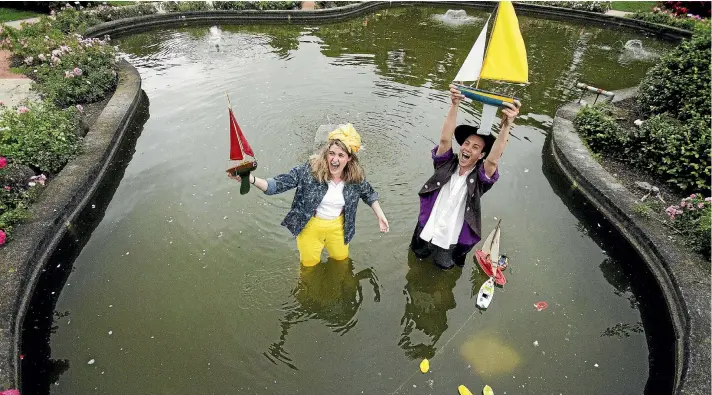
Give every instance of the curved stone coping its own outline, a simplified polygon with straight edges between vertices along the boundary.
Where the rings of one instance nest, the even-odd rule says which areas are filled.
[[[658,282],[669,309],[675,334],[675,371],[674,384],[675,394],[710,394],[710,274],[700,262],[701,258],[670,242],[667,236],[671,231],[658,222],[635,215],[634,208],[640,201],[603,168],[592,156],[574,129],[573,120],[581,106],[574,101],[562,107],[557,111],[552,128],[551,148],[555,161],[569,180],[618,230],[640,255]],[[616,92],[615,102],[636,96],[637,88]]]
[[[88,29],[86,35],[92,37],[100,37],[106,34],[117,36],[148,30],[159,27],[224,23],[228,24],[283,23],[302,23],[306,22],[323,23],[335,22],[349,19],[378,9],[396,6],[441,5],[487,9],[492,9],[493,3],[489,2],[457,1],[438,1],[423,3],[400,1],[387,2],[383,1],[373,1],[326,9],[312,10],[225,10],[178,12],[148,15],[117,20],[100,24]],[[515,3],[517,12],[521,14],[529,14],[591,22],[605,25],[622,26],[651,33],[668,40],[678,41],[692,35],[689,31],[665,25],[657,24],[629,18],[593,12],[533,4]]]
[[[37,281],[45,264],[52,254],[68,228],[83,209],[100,183],[141,101],[141,79],[137,70],[127,62],[121,61],[118,65],[118,82],[115,92],[83,140],[84,152],[65,166],[55,179],[50,182],[37,201],[31,207],[30,219],[18,227],[12,241],[0,250],[0,388],[13,388],[20,384],[20,368],[19,359],[22,324]]]
[[[119,64],[119,84],[113,96],[85,138],[85,153],[68,164],[32,207],[32,219],[19,227],[14,241],[0,251],[0,300],[8,302],[0,304],[0,386],[12,389],[19,381],[19,343],[23,318],[41,270],[74,218],[79,214],[100,182],[140,102],[141,79],[135,68],[125,62]],[[658,250],[654,245],[665,245],[664,240],[653,239],[638,227],[630,227],[629,222],[641,221],[612,203],[611,196],[630,211],[636,199],[609,176],[599,181],[601,189],[597,189],[584,175],[598,166],[573,131],[571,121],[563,117],[564,112],[576,110],[562,108],[555,119],[552,145],[557,161],[569,178],[580,184],[582,192],[601,210],[641,254],[663,289],[670,309],[677,338],[676,389],[685,394],[709,393],[709,325],[709,278],[706,273],[690,273],[689,261],[677,260],[681,255]],[[276,10],[210,11],[158,14],[117,20],[92,27],[85,34],[90,37],[127,34],[159,27],[222,23],[237,24],[252,23],[335,22],[349,19],[382,8],[394,6],[412,6],[417,4],[405,2],[366,2],[342,7],[319,10]],[[654,33],[665,38],[677,40],[691,35],[688,31],[642,21],[590,12],[529,4],[517,3],[517,12],[622,26]],[[448,5],[489,9],[492,3],[480,2],[445,2],[426,3],[430,5]],[[594,162],[579,169],[579,154]]]

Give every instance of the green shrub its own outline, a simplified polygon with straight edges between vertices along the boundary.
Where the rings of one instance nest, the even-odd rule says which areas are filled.
[[[37,80],[34,88],[44,97],[63,107],[81,103],[93,102],[101,99],[116,86],[115,58],[116,54],[115,49],[108,44],[108,40],[86,39],[75,35],[67,39],[67,45],[54,49],[40,58],[34,59],[32,64],[23,68],[24,73]]]
[[[702,23],[700,18],[681,16],[677,16],[671,13],[662,11],[658,12],[636,12],[628,16],[631,18],[648,22],[666,25],[678,28],[692,31],[701,23]]]
[[[60,30],[53,28],[52,23],[53,21],[47,17],[41,17],[38,22],[31,24],[24,24],[23,29],[17,29],[7,26],[0,27],[0,39],[2,44],[2,48],[11,50],[15,56],[20,59],[35,58],[40,54],[46,53],[48,48],[57,47],[64,40],[65,36]]]
[[[102,22],[94,12],[86,12],[82,10],[76,9],[70,5],[67,5],[57,12],[53,24],[54,27],[60,30],[64,33],[84,33],[86,29]]]
[[[146,15],[156,14],[157,10],[152,3],[137,3],[139,4],[126,6],[114,6],[102,5],[90,11],[96,15],[96,17],[102,21],[109,21]]]
[[[529,3],[537,5],[544,5],[548,6],[572,9],[594,12],[604,13],[611,9],[611,1],[541,1],[530,2],[526,1],[523,3]]]
[[[0,115],[0,152],[10,160],[16,163],[23,164],[33,167],[41,172],[55,173],[62,169],[64,165],[81,151],[81,139],[77,133],[79,125],[77,109],[73,107],[66,109],[59,109],[51,104],[44,102],[36,102],[15,109],[5,108]]]
[[[594,106],[588,106],[579,111],[574,121],[577,132],[581,135],[588,145],[590,149],[597,153],[603,153],[615,157],[621,156],[625,149],[627,143],[628,137],[615,121],[611,115],[611,107],[607,104],[599,104]]]
[[[200,1],[168,1],[163,3],[164,9],[169,12],[179,12],[202,11],[209,10],[211,9],[208,3]]]
[[[6,157],[0,157],[0,246],[3,242],[5,237],[11,235],[14,226],[27,217],[29,205],[33,201],[38,197],[46,179],[44,175],[35,176],[28,180],[25,171],[18,165],[14,163],[7,163]]]
[[[710,27],[709,23],[696,29],[691,39],[685,40],[675,49],[662,57],[658,63],[650,69],[640,84],[638,102],[643,112],[648,115],[659,114],[667,112],[672,116],[681,120],[710,116],[710,110],[712,103],[710,96],[710,63],[712,59],[710,47],[712,46]]]
[[[684,241],[689,246],[696,251],[703,254],[708,258],[710,257],[711,242],[710,235],[712,228],[711,224],[712,216],[712,198],[709,197],[705,198],[700,194],[693,194],[682,200],[679,205],[673,205],[667,208],[666,212],[670,218],[675,229],[679,230],[685,237]]]
[[[656,176],[662,180],[682,191],[688,192],[694,190],[709,191],[710,167],[710,132],[709,125],[703,119],[690,120],[683,123],[667,115],[663,114],[654,116],[643,123],[641,127],[631,134],[628,146],[628,161]]]

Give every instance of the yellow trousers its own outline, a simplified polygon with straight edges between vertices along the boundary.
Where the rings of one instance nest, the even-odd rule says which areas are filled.
[[[322,219],[317,217],[312,217],[305,227],[296,238],[298,248],[302,265],[307,266],[313,266],[317,264],[321,261],[321,254],[325,246],[330,257],[336,260],[342,260],[348,258],[348,245],[344,244],[344,218],[343,215],[335,219],[331,220]]]

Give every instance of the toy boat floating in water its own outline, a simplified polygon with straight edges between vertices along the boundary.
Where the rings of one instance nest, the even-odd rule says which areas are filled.
[[[246,139],[240,127],[235,118],[231,105],[229,97],[226,91],[226,95],[228,103],[230,124],[230,161],[241,161],[226,170],[231,176],[240,176],[241,180],[240,195],[248,194],[250,187],[249,174],[257,168],[257,162],[253,151]],[[245,155],[252,157],[252,160],[245,160]]]
[[[500,259],[499,254],[499,249],[501,230],[501,218],[495,228],[488,236],[481,249],[475,251],[475,259],[486,275],[494,279],[497,285],[504,285],[507,281],[502,272],[502,268],[498,263]],[[508,258],[504,256],[506,264],[508,265]]]
[[[528,84],[528,65],[526,51],[516,15],[511,1],[500,1],[496,11],[495,22],[487,45],[487,31],[491,15],[486,22],[475,43],[454,80],[458,90],[465,96],[473,100],[483,103],[483,107],[479,133],[485,135],[489,135],[493,124],[497,109],[505,103],[512,103],[519,99],[512,96],[478,89],[480,80],[490,80],[521,84]],[[478,83],[475,87],[463,85],[464,82]]]
[[[478,307],[483,309],[487,309],[493,297],[494,293],[494,278],[490,278],[483,283],[479,290],[476,303]]]

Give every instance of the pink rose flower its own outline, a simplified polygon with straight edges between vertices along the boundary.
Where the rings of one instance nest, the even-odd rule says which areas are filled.
[[[698,208],[702,208],[704,207],[704,203],[700,202],[700,204],[699,202],[697,206]]]
[[[696,196],[696,194],[692,194],[691,193],[690,198],[695,198]]]
[[[46,59],[45,55],[44,54],[40,54],[39,56],[38,54],[38,59],[41,61],[45,61]]]
[[[704,200],[707,202],[712,202],[712,197],[706,197]]]
[[[81,69],[77,67],[75,67],[73,71],[74,75],[79,76],[83,75],[81,74],[83,73]]]
[[[0,169],[5,168],[8,162],[6,158],[4,157],[0,157]]]
[[[1,245],[5,244],[6,240],[6,233],[2,230],[0,230],[0,245]],[[8,391],[3,391],[2,395],[6,395],[5,392],[8,395],[11,395],[11,393],[6,392]],[[17,394],[19,395],[19,391]]]
[[[4,188],[6,191],[10,191],[11,189],[11,187],[10,186],[5,186]]]
[[[83,106],[78,104],[79,105],[76,105],[77,110],[81,113],[83,113],[84,109],[83,110]]]
[[[29,108],[25,106],[22,106],[17,109],[18,114],[22,114],[28,112],[29,112]]]

